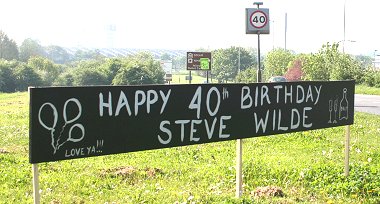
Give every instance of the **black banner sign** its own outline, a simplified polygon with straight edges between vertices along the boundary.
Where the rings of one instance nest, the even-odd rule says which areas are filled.
[[[135,86],[105,86],[30,88],[30,163],[36,163],[113,154],[221,141],[332,127],[353,124],[354,114],[354,81],[316,82],[305,82],[234,84],[170,85]]]

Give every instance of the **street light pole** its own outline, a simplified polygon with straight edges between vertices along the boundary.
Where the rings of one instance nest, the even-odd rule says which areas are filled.
[[[373,62],[374,70],[376,67],[376,55],[377,57],[376,52],[379,50],[375,49],[374,52],[374,58]]]
[[[345,49],[346,33],[346,0],[344,2],[344,17],[343,22],[344,20],[343,25],[343,35],[344,33],[343,42],[343,53],[345,53]]]

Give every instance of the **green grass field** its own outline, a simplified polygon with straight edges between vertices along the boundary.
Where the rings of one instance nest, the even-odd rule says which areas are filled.
[[[171,84],[189,84],[189,80],[186,80],[186,76],[190,75],[189,74],[189,71],[182,71],[181,73],[177,73],[173,74]],[[206,82],[207,80],[207,78],[198,75],[193,72],[192,73],[192,79],[191,83],[194,84],[201,84]],[[209,83],[216,83],[216,80],[211,79],[211,76],[209,79]]]
[[[380,95],[380,88],[373,87],[369,87],[364,85],[356,85],[355,88],[355,93],[358,94],[363,94],[376,95]]]
[[[344,127],[335,128],[248,139],[243,140],[243,196],[239,199],[235,198],[235,141],[231,141],[122,154],[39,164],[41,203],[67,203],[380,203],[380,116],[361,113],[355,113],[355,123],[351,128],[350,175],[346,178],[343,173],[344,167]],[[0,203],[33,203],[31,164],[28,163],[28,110],[28,94],[24,93],[0,94]],[[253,195],[258,186],[276,186],[283,191],[284,197],[265,196],[261,198]]]

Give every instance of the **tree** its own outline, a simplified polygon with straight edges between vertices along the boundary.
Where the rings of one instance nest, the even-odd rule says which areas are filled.
[[[173,69],[176,70],[186,70],[186,66],[187,62],[186,63],[187,57],[185,54],[184,56],[180,56],[174,57],[172,61]]]
[[[103,61],[101,60],[85,60],[87,61],[82,61],[78,62],[76,66],[73,69],[69,70],[72,75],[72,80],[69,75],[63,75],[68,78],[67,79],[72,81],[72,85],[76,86],[91,85],[110,85],[110,84],[107,77],[107,72],[102,66]]]
[[[359,81],[361,81],[362,75],[363,77],[362,72],[360,68],[360,63],[349,55],[345,54],[340,54],[338,60],[335,62],[336,64],[334,68],[331,72],[331,80],[348,80],[355,79]]]
[[[299,81],[301,80],[303,75],[302,66],[302,61],[299,59],[297,59],[292,62],[291,61],[291,66],[290,66],[285,75],[285,77],[287,80],[288,81]]]
[[[13,71],[18,65],[18,62],[14,60],[15,61],[12,61],[0,60],[0,92],[14,92],[16,89],[16,84],[15,77]]]
[[[113,80],[113,84],[116,85],[133,85],[150,84],[154,84],[154,79],[150,78],[148,71],[144,67],[137,65],[133,65],[135,66],[126,67],[120,70]]]
[[[318,53],[307,56],[305,55],[302,60],[303,62],[304,80],[325,80],[323,81],[331,80],[339,80],[356,79],[360,82],[363,74],[360,69],[360,62],[354,59],[349,55],[339,52],[339,44],[337,43],[330,44],[326,43],[321,48]]]
[[[267,78],[268,78],[272,76],[282,76],[286,73],[289,63],[293,61],[295,57],[295,55],[291,51],[280,48],[270,51],[266,56],[264,62],[264,68],[265,66],[264,73]]]
[[[27,90],[29,86],[41,86],[43,83],[41,78],[37,72],[32,68],[28,66],[24,63],[20,63],[15,69],[14,74],[16,81],[16,91],[25,91]]]
[[[18,53],[18,48],[16,42],[13,40],[8,38],[8,37],[5,33],[0,30],[0,59],[11,60],[15,59],[16,60],[18,59],[19,51]]]
[[[172,57],[167,53],[163,53],[165,54],[162,54],[160,58],[162,59],[160,60],[172,60]]]
[[[234,80],[240,68],[240,71],[243,71],[254,64],[255,61],[253,56],[246,49],[237,47],[233,47],[226,49],[219,49],[212,52],[212,59],[213,57],[212,66],[212,73],[218,81],[230,81]],[[240,60],[238,59],[240,55]]]
[[[302,79],[305,80],[319,80],[326,81],[330,79],[329,65],[328,67],[327,65],[326,67],[324,59],[322,55],[318,53],[317,53],[315,54],[304,55],[302,59],[303,69],[302,67],[303,71],[304,74]]]
[[[74,56],[74,60],[79,61],[84,60],[101,59],[105,57],[100,53],[100,51],[96,49],[95,50],[91,50],[85,51],[80,50],[76,51],[75,55]]]
[[[70,70],[66,70],[65,72],[61,73],[58,77],[53,83],[54,86],[74,86],[74,75],[72,71]]]
[[[353,58],[359,62],[362,69],[364,69],[374,66],[373,61],[375,60],[372,57],[363,55],[358,55]]]
[[[24,62],[27,62],[29,59],[30,58],[34,56],[38,56],[45,57],[46,55],[46,54],[43,48],[39,43],[38,41],[28,38],[23,41],[20,47],[20,60]]]
[[[164,84],[164,77],[165,73],[162,68],[160,62],[155,60],[154,59],[152,54],[147,52],[142,52],[134,55],[129,56],[124,62],[124,66],[120,69],[113,80],[112,84],[117,85],[128,85],[149,84]]]
[[[47,58],[51,60],[55,63],[62,64],[64,64],[71,61],[73,57],[63,48],[59,46],[52,45],[45,48],[47,56]]]
[[[73,81],[72,85],[76,86],[91,85],[108,85],[107,82],[107,77],[105,73],[100,70],[95,69],[91,68],[85,68],[83,69],[75,69],[72,76],[73,76]]]
[[[103,63],[101,65],[101,69],[104,70],[104,71],[107,76],[107,84],[112,84],[112,81],[120,69],[125,66],[122,59],[120,58],[107,58],[109,59],[105,59]]]
[[[146,69],[149,75],[148,77],[152,79],[152,83],[155,84],[163,84],[165,83],[164,79],[165,73],[159,61],[155,60],[151,52],[141,52],[131,56],[126,60],[130,60],[129,64],[130,63],[140,65]]]
[[[59,66],[55,64],[51,61],[43,57],[38,56],[34,56],[34,57],[29,58],[28,63],[27,63],[29,67],[33,68],[40,76],[43,82],[43,85],[48,86],[50,86],[62,71]]]
[[[252,83],[257,81],[257,68],[252,67],[247,69],[246,69],[243,71],[239,72],[237,76],[236,77],[236,81],[242,83]]]

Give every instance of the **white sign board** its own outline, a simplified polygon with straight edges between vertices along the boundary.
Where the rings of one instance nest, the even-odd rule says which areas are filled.
[[[246,8],[246,34],[270,34],[269,17],[269,9],[265,8],[253,9],[255,8]]]
[[[170,60],[162,60],[161,63],[161,65],[166,74],[171,74],[172,72],[172,61]]]

